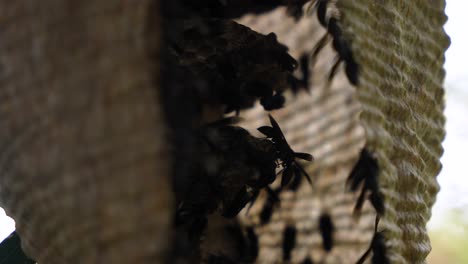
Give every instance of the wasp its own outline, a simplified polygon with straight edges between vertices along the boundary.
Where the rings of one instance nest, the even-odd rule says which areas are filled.
[[[288,80],[299,63],[288,53],[288,48],[279,42],[275,33],[264,35],[256,32],[247,27],[232,21],[216,19],[203,19],[202,22],[186,29],[182,32],[180,37],[176,37],[171,45],[177,63],[190,70],[192,74],[205,83],[191,92],[204,104],[220,104],[224,107],[225,113],[235,112],[238,116],[240,110],[252,107],[256,100],[260,100],[266,111],[282,108],[285,100],[281,93],[290,86]]]
[[[333,37],[332,46],[338,54],[338,57],[333,65],[328,77],[329,84],[338,70],[339,65],[344,61],[345,67],[345,73],[351,84],[356,85],[358,84],[359,66],[354,58],[348,43],[344,38],[341,28],[339,27],[337,18],[333,17],[328,18],[327,15],[329,0],[317,0],[313,8],[317,10],[317,18],[321,25],[327,29],[327,33],[318,43],[314,49],[312,58],[315,58],[329,40],[329,35]]]
[[[275,92],[275,94],[271,96],[261,98],[260,103],[264,108],[267,111],[278,109],[283,107],[285,102],[285,99],[281,92]]]
[[[383,198],[379,190],[378,176],[379,172],[379,168],[378,163],[375,157],[365,148],[361,152],[360,157],[349,176],[346,184],[351,191],[356,192],[362,184],[362,188],[354,209],[354,215],[358,217],[368,193],[370,193],[368,197],[372,205],[376,211],[379,215],[383,215],[385,212],[385,208]]]
[[[273,214],[273,211],[274,207],[280,203],[280,200],[278,194],[280,190],[279,189],[275,190],[270,189],[272,188],[267,187],[266,189],[267,193],[267,197],[260,213],[260,223],[261,225],[265,224],[269,222]],[[255,202],[255,199],[253,199],[251,205]]]
[[[304,54],[300,56],[299,61],[299,67],[301,78],[296,78],[296,77],[292,75],[288,76],[288,82],[293,93],[293,94],[297,94],[301,89],[307,92],[309,91],[309,86],[310,74],[309,67],[310,63],[309,62],[309,58],[308,54]]]
[[[366,251],[356,263],[357,264],[363,264],[364,262],[368,257],[371,252],[373,253],[371,260],[371,264],[389,264],[390,262],[387,256],[387,251],[385,243],[385,239],[384,235],[385,231],[377,231],[377,229],[380,218],[381,217],[377,216],[375,222],[374,236],[373,237],[371,243],[369,247]]]
[[[288,262],[291,258],[291,253],[296,243],[296,234],[297,232],[295,227],[291,226],[287,226],[284,231],[283,238],[283,243],[282,247],[283,251],[283,260]]]
[[[341,29],[338,25],[338,20],[333,17],[329,19],[327,28],[329,33],[333,36],[333,40],[332,44],[334,49],[335,49],[339,56],[339,60],[337,60],[336,65],[343,61],[345,64],[345,72],[347,76],[349,81],[354,85],[358,85],[359,66],[355,60],[353,56],[352,52],[347,41],[343,37]],[[334,72],[333,71],[329,78],[333,78]],[[338,68],[335,65],[334,68]]]
[[[287,142],[285,137],[278,124],[270,114],[269,116],[271,126],[263,126],[258,128],[258,131],[265,135],[267,138],[271,139],[276,150],[276,154],[280,164],[282,167],[282,173],[281,188],[285,187],[291,180],[294,176],[299,178],[301,174],[305,176],[311,185],[312,183],[310,177],[307,173],[302,167],[295,159],[300,159],[308,161],[313,161],[313,156],[307,153],[295,152],[293,151]]]
[[[222,119],[206,125],[201,129],[199,134],[204,147],[200,147],[201,156],[201,160],[210,160],[200,165],[206,176],[200,178],[194,186],[201,185],[207,190],[192,198],[190,202],[201,200],[198,204],[200,208],[206,208],[203,213],[212,213],[214,208],[220,209],[221,215],[228,218],[234,217],[250,202],[247,212],[256,200],[261,190],[266,190],[269,197],[262,212],[261,217],[263,223],[269,221],[274,208],[279,202],[278,191],[273,191],[269,186],[277,177],[276,171],[278,158],[274,144],[271,139],[259,138],[250,135],[248,131],[240,127],[233,125],[241,119],[237,117],[231,117]]]
[[[325,213],[320,216],[319,221],[319,226],[320,232],[322,237],[323,247],[325,251],[330,252],[333,247],[333,240],[334,226],[331,218],[329,214]]]

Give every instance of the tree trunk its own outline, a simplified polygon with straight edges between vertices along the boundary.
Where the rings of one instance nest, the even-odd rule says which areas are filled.
[[[68,1],[4,1],[0,3],[2,29],[0,34],[1,58],[0,76],[2,84],[0,132],[1,148],[1,169],[0,186],[1,204],[14,219],[26,252],[40,263],[160,263],[169,246],[172,197],[170,191],[168,165],[169,159],[165,127],[159,101],[158,53],[159,49],[158,1]]]

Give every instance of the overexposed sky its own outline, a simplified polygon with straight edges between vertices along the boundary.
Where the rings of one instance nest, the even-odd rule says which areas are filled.
[[[1,208],[0,209],[0,241],[7,237],[15,228],[15,224],[13,220],[5,215],[5,211]]]
[[[445,26],[445,29],[452,41],[450,46],[446,54],[446,62],[445,67],[447,71],[446,80],[449,92],[452,85],[456,86],[459,89],[464,90],[466,94],[468,91],[467,87],[465,84],[468,79],[468,39],[467,35],[468,31],[468,18],[466,12],[468,5],[468,1],[460,0],[447,0],[446,13],[448,15],[449,19]]]
[[[468,207],[468,174],[466,169],[468,145],[468,36],[468,16],[465,14],[468,9],[468,1],[460,0],[447,0],[447,5],[446,12],[449,18],[445,28],[451,38],[452,43],[446,54],[446,62],[445,67],[447,72],[446,81],[446,97],[447,135],[443,144],[445,151],[442,158],[443,168],[438,180],[441,186],[441,190],[437,197],[437,201],[433,209],[433,217],[429,226],[436,226],[442,219],[445,210],[455,207]],[[0,241],[11,233],[14,229],[14,224],[13,220],[7,217],[4,211],[0,207]]]
[[[445,68],[447,73],[445,82],[446,92],[446,107],[445,112],[447,120],[446,127],[446,137],[443,143],[444,149],[444,153],[441,160],[443,167],[438,179],[441,189],[437,197],[436,203],[432,211],[432,217],[429,228],[439,225],[445,215],[444,211],[453,208],[468,207],[468,175],[466,167],[467,159],[466,151],[468,150],[468,39],[467,35],[468,31],[468,16],[465,14],[468,7],[468,1],[462,0],[447,0],[446,12],[449,18],[447,23],[445,29],[451,39],[451,45],[446,53],[446,59]]]

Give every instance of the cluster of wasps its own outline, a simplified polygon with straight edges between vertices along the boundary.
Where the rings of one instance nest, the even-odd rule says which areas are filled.
[[[231,20],[247,13],[261,13],[285,5],[289,14],[297,19],[302,16],[303,6],[312,0],[280,0],[260,1],[238,0],[180,0],[163,3],[165,22],[172,29],[165,33],[165,42],[163,73],[163,95],[170,125],[173,129],[174,157],[178,160],[185,160],[184,165],[176,164],[174,182],[177,206],[175,219],[178,241],[175,246],[176,254],[184,253],[188,256],[199,256],[198,247],[208,222],[208,216],[217,213],[226,218],[235,218],[243,208],[250,209],[262,190],[267,193],[266,200],[260,215],[260,225],[269,222],[275,206],[280,202],[279,193],[286,188],[296,190],[304,177],[312,185],[311,179],[299,161],[313,162],[312,154],[295,152],[288,143],[277,121],[268,114],[270,125],[257,128],[265,137],[256,137],[238,125],[240,111],[252,107],[258,100],[266,112],[282,108],[286,102],[283,93],[289,88],[295,95],[302,90],[308,91],[309,67],[309,55],[303,56],[297,61],[288,54],[288,47],[278,42],[275,33],[264,35]],[[344,63],[346,74],[351,84],[358,85],[359,68],[344,37],[336,16],[329,12],[329,0],[315,0],[310,6],[317,11],[318,21],[327,29],[327,33],[317,44],[310,57],[314,60],[329,40],[338,55],[329,75],[328,81],[332,80],[340,64]],[[361,158],[348,179],[349,189],[354,192],[363,186],[354,211],[358,215],[365,199],[369,197],[380,216],[384,208],[377,182],[378,166],[368,150],[363,150]],[[235,262],[224,256],[209,256],[206,263],[248,263],[254,261],[258,253],[258,240],[252,227],[245,231],[242,244],[249,247],[242,259]],[[319,220],[319,227],[322,237],[324,250],[328,252],[333,248],[333,237],[334,227],[330,215],[324,213]],[[362,263],[372,250],[375,261],[385,260],[385,247],[381,233],[376,231],[371,247],[357,263]],[[283,260],[289,262],[296,238],[295,226],[288,226],[283,233]],[[269,186],[280,176],[281,186],[274,189]],[[293,73],[297,70],[302,70],[302,79],[297,79]],[[235,114],[226,119],[223,114]],[[303,263],[313,263],[309,257]],[[212,112],[224,113],[217,115]]]
[[[264,223],[270,219],[273,206],[279,202],[280,189],[298,186],[301,176],[312,181],[298,160],[313,161],[312,155],[292,150],[276,120],[269,114],[270,125],[257,128],[264,137],[256,137],[238,125],[240,111],[251,107],[258,101],[266,111],[282,108],[285,103],[284,91],[290,89],[295,93],[307,88],[306,78],[301,80],[292,75],[300,64],[288,54],[288,47],[278,42],[275,33],[263,35],[230,19],[252,7],[252,2],[226,1],[195,1],[181,0],[180,6],[174,1],[166,4],[167,23],[174,29],[166,34],[166,46],[163,70],[163,93],[166,111],[170,115],[168,119],[173,130],[173,141],[176,159],[185,161],[185,165],[175,167],[175,189],[177,204],[175,222],[181,240],[193,241],[192,245],[182,242],[177,244],[178,252],[190,252],[190,248],[198,243],[207,225],[209,215],[217,213],[226,218],[235,218],[243,208],[253,205],[262,190],[267,191],[269,204],[262,212],[261,218]],[[280,1],[266,1],[253,9],[262,12],[285,4]],[[269,187],[281,174],[281,188],[273,190]],[[227,118],[222,115],[209,116],[211,111],[235,115]],[[256,235],[252,229],[250,238]]]

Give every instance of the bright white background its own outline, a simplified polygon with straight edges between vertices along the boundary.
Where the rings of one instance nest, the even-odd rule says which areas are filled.
[[[446,92],[446,107],[445,112],[447,120],[446,127],[446,137],[443,143],[444,153],[441,160],[443,165],[443,169],[439,175],[438,179],[441,189],[437,197],[436,203],[432,211],[432,218],[428,227],[429,229],[434,228],[440,225],[446,215],[447,210],[455,208],[463,208],[468,206],[468,175],[466,167],[468,160],[468,52],[468,16],[465,14],[468,7],[468,1],[460,0],[447,0],[446,12],[449,18],[447,23],[445,29],[451,39],[451,45],[446,54],[446,59],[445,68],[447,73],[445,82]]]
[[[465,14],[468,9],[468,1],[458,0],[447,0],[447,7],[446,12],[450,18],[445,28],[451,38],[452,43],[446,55],[446,62],[445,67],[447,71],[446,82],[446,97],[447,135],[443,144],[445,151],[442,158],[443,168],[438,178],[441,188],[437,201],[433,209],[433,216],[429,225],[429,228],[437,227],[443,219],[444,212],[452,208],[468,207],[468,175],[466,167],[468,160],[468,86],[464,84],[468,83],[468,39],[466,36],[468,33],[468,16]],[[14,229],[14,221],[7,217],[4,211],[0,207],[0,240],[9,235]]]

